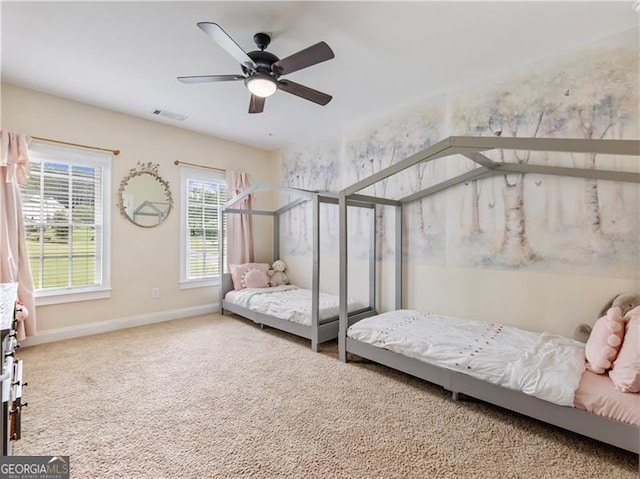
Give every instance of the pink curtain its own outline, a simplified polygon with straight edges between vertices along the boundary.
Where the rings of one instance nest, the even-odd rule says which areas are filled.
[[[22,339],[26,336],[34,335],[36,331],[36,316],[32,277],[29,265],[22,211],[22,204],[19,184],[26,184],[28,176],[29,164],[27,149],[30,138],[23,134],[15,134],[0,130],[0,282],[18,282],[18,299],[23,302],[29,313],[27,318],[19,324],[18,333],[18,339]]]
[[[253,226],[252,215],[240,214],[226,214],[227,224],[227,264],[240,264],[254,261]],[[227,171],[226,175],[227,193],[229,199],[239,194],[251,185],[250,177],[247,173],[236,171]],[[252,199],[250,195],[231,207],[239,209],[251,209]]]

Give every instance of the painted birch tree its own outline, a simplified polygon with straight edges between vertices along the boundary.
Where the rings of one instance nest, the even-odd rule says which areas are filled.
[[[394,139],[396,132],[389,124],[382,124],[368,129],[356,139],[350,141],[348,149],[355,155],[355,162],[363,165],[363,173],[365,178],[389,166],[400,158],[395,154],[397,145]],[[385,208],[376,207],[376,227],[380,233],[378,248],[380,259],[390,252],[386,229]],[[368,192],[375,196],[386,197],[388,192],[389,179],[385,179],[371,186],[369,191],[365,190],[364,194]]]
[[[413,154],[426,148],[441,139],[441,133],[444,122],[444,110],[436,106],[429,106],[419,112],[417,125],[412,125],[410,121],[406,120],[399,125],[402,136],[398,139],[399,143],[397,150],[399,151],[401,159],[406,158]],[[425,187],[428,180],[437,178],[436,163],[432,162],[423,162],[416,165],[400,178],[400,191],[403,196],[420,191]],[[422,199],[416,203],[418,211],[418,232],[422,237],[426,236],[425,201],[430,205],[429,218],[435,217],[434,202],[430,199]],[[406,188],[401,187],[406,184]]]
[[[528,71],[512,76],[507,82],[495,84],[458,104],[459,108],[454,113],[454,120],[470,129],[472,133],[490,135],[516,137],[540,137],[551,136],[563,128],[566,121],[560,113],[561,99],[566,81],[564,72],[556,69],[551,71]],[[511,266],[523,265],[534,259],[535,255],[527,236],[524,203],[524,174],[503,175],[502,192],[504,207],[504,230],[499,251],[504,262]],[[531,152],[508,151],[498,150],[499,160],[525,164],[531,161]]]
[[[339,142],[333,141],[326,141],[289,150],[284,152],[281,169],[282,183],[287,186],[314,191],[336,191],[339,183],[338,170],[338,165],[340,153]],[[310,207],[308,203],[304,203],[284,214],[283,221],[286,225],[286,237],[284,243],[288,253],[302,255],[309,254],[311,249],[310,234]],[[322,209],[321,214],[325,223],[334,221],[335,212]],[[321,240],[330,245],[335,243],[334,239],[324,235]],[[294,201],[298,196],[289,196],[286,202]],[[330,230],[330,234],[336,233]]]
[[[454,105],[454,121],[462,124],[461,131],[465,134],[476,136],[481,136],[485,134],[488,127],[488,123],[484,121],[484,118],[479,119],[479,114],[483,107],[469,103],[465,106],[470,108],[470,112],[462,110],[459,104]],[[476,179],[464,184],[470,187],[471,204],[470,207],[470,223],[467,230],[468,239],[473,240],[479,236],[482,232],[480,206],[482,187],[481,181]],[[496,132],[491,133],[496,134]]]
[[[438,139],[444,123],[444,97],[441,97],[436,105],[428,105],[397,115],[377,124],[371,125],[351,134],[346,143],[346,150],[348,169],[357,180],[367,177],[425,148]],[[428,173],[433,166],[428,164],[419,164],[406,173],[382,180],[362,193],[391,198],[397,198],[422,189]],[[391,252],[385,216],[385,208],[378,208],[376,221],[380,239],[379,250],[382,256]],[[421,234],[425,236],[426,226],[424,204],[421,200],[417,205],[418,225]]]
[[[626,124],[637,119],[638,111],[638,49],[618,47],[605,50],[590,51],[577,58],[567,66],[568,77],[564,105],[570,123],[571,131],[586,139],[602,139],[613,136],[614,128],[618,127],[623,130]],[[589,235],[589,245],[593,251],[600,251],[610,247],[603,231],[598,180],[594,179],[584,179],[585,222]],[[595,169],[597,153],[585,154],[585,168]]]
[[[290,255],[295,255],[306,254],[308,245],[304,241],[304,236],[296,233],[306,227],[306,216],[304,211],[299,207],[286,212],[282,217],[282,225],[285,229],[282,239],[282,247],[283,251]],[[282,162],[282,183],[286,186],[301,188],[307,181],[309,174],[309,166],[304,157],[298,152],[287,152]],[[288,203],[295,200],[295,196],[285,195],[284,204]]]

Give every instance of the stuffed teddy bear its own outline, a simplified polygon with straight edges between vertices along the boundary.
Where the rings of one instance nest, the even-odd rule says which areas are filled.
[[[270,285],[273,287],[281,285],[286,285],[291,284],[285,272],[286,268],[285,262],[281,260],[276,260],[272,265],[272,269],[268,271],[270,278]]]
[[[640,295],[629,293],[622,293],[616,295],[603,306],[598,316],[600,318],[607,315],[607,314],[611,308],[619,308],[623,318],[625,314],[640,305]],[[574,331],[573,338],[586,343],[592,331],[592,326],[587,324],[580,324]]]

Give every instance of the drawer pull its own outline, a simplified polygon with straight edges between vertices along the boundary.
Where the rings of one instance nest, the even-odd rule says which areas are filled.
[[[21,403],[14,405],[16,406],[15,409],[11,409],[10,412],[10,414],[15,414],[19,412],[23,407],[28,407],[28,402],[24,402],[26,403]]]

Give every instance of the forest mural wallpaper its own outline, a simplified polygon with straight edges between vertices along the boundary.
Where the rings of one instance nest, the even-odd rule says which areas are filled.
[[[638,30],[631,30],[579,49],[523,68],[488,82],[438,96],[410,109],[346,132],[339,138],[286,151],[282,155],[282,183],[310,189],[337,191],[450,135],[529,137],[640,138]],[[405,207],[405,251],[411,260],[427,264],[482,268],[527,270],[631,278],[638,276],[640,252],[640,192],[637,184],[525,174],[513,174],[472,181]],[[363,192],[397,199],[475,166],[465,158],[446,158],[422,164],[371,187]],[[628,158],[547,153],[496,151],[488,155],[499,161],[628,170],[639,167]],[[292,212],[283,224],[285,253],[292,255],[309,255],[310,246],[298,232],[310,225],[309,208],[301,207]],[[377,216],[378,227],[384,232],[379,239],[378,252],[383,257],[394,252],[389,231],[394,213],[382,207]],[[367,244],[355,238],[367,234],[360,213],[349,213],[350,244]],[[337,255],[337,231],[321,235],[325,249]],[[337,225],[337,208],[324,207],[323,220]]]
[[[341,146],[339,141],[329,141],[302,147],[296,150],[289,151],[286,159],[282,162],[281,171],[283,178],[282,184],[300,189],[323,191],[338,191],[341,187],[339,180],[339,170],[341,162]],[[312,213],[309,201],[282,215],[280,231],[282,248],[282,254],[295,256],[305,256],[311,253],[311,243]],[[337,224],[337,208],[327,205],[321,205],[320,212],[321,232],[321,248],[329,248],[329,252],[334,253],[332,246],[337,244],[337,228],[326,228],[331,224]],[[293,195],[283,195],[282,204],[287,204],[298,198]],[[309,234],[300,234],[301,230]]]
[[[583,179],[574,179],[520,174],[503,176],[467,185],[466,192],[458,196],[451,215],[460,217],[461,229],[451,224],[447,263],[459,265],[515,268],[524,267],[549,271],[586,273],[630,277],[638,272],[638,185]],[[638,49],[632,36],[622,35],[603,44],[533,66],[485,87],[456,94],[452,100],[451,125],[453,134],[543,137],[612,138],[638,138]],[[519,163],[541,163],[589,168],[628,169],[633,166],[627,158],[600,158],[594,154],[574,155],[522,152],[498,152],[501,160]]]
[[[445,128],[445,95],[434,98],[429,102],[411,110],[400,112],[393,116],[346,134],[344,140],[345,147],[344,156],[343,187],[356,182],[409,156],[428,147],[442,138]],[[409,250],[433,263],[444,264],[444,235],[445,231],[444,210],[444,197],[434,197],[413,203],[405,209],[406,228],[412,232],[404,236],[410,241]],[[434,164],[420,164],[403,173],[382,181],[362,191],[361,193],[397,199],[422,189],[434,178],[443,179],[444,174],[434,169]],[[389,208],[379,207],[376,220],[379,233],[377,249],[380,258],[393,253],[393,217],[395,213]],[[351,218],[350,227],[359,230],[359,218]],[[356,245],[366,245],[366,241],[351,241]],[[365,252],[358,252],[358,257],[362,257]]]

